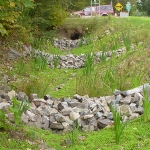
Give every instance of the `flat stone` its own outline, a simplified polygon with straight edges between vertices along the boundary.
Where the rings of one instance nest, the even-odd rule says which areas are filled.
[[[65,122],[65,117],[61,114],[55,114],[54,117],[55,115],[55,120],[60,123]]]
[[[50,128],[52,129],[56,129],[63,130],[64,128],[62,124],[60,123],[54,122],[50,124]]]
[[[76,107],[81,103],[77,101],[79,100],[73,99],[72,101],[68,102],[69,106],[74,107]]]
[[[105,96],[105,99],[108,105],[109,105],[112,100],[115,100],[115,96],[114,95],[112,96]]]
[[[133,120],[139,117],[139,114],[137,113],[132,113],[130,117],[129,116],[129,120]]]
[[[84,114],[83,119],[88,119],[93,117],[95,115],[92,114],[88,114],[90,115],[85,115]]]
[[[94,131],[94,126],[92,125],[86,125],[84,126],[83,126],[82,130],[88,132]]]
[[[3,103],[0,103],[0,109],[4,109],[2,108],[7,107],[7,109],[9,105],[10,107],[10,103],[5,102],[1,102]]]
[[[98,122],[98,126],[100,129],[104,128],[112,123],[113,122],[109,119],[99,119]]]
[[[131,116],[132,112],[129,106],[125,104],[124,104],[120,106],[119,107],[119,112],[121,113],[122,117],[123,115],[128,117]]]
[[[42,105],[42,104],[46,104],[46,101],[43,99],[35,99],[32,101],[36,106],[37,107],[38,107]]]
[[[62,111],[61,111],[64,116],[68,115],[68,117],[73,110],[69,107],[62,109]]]
[[[89,106],[88,102],[83,102],[77,105],[79,106],[76,107],[83,109],[88,109],[88,104]]]
[[[131,95],[129,95],[119,101],[121,104],[130,104],[131,102]]]

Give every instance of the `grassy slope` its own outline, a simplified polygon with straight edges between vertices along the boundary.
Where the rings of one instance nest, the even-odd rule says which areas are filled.
[[[124,56],[119,59],[114,58],[113,61],[106,62],[95,65],[95,69],[94,73],[98,74],[102,72],[104,69],[111,72],[108,66],[112,65],[114,72],[113,76],[114,80],[117,84],[115,85],[109,85],[108,88],[100,87],[101,92],[97,92],[97,94],[91,94],[90,95],[91,91],[88,93],[80,89],[84,89],[80,84],[76,84],[76,79],[83,78],[84,79],[82,75],[83,69],[78,69],[74,70],[68,69],[67,72],[62,69],[50,69],[47,67],[42,68],[40,64],[36,63],[36,66],[33,59],[29,60],[22,60],[17,63],[10,72],[8,69],[6,74],[11,78],[17,73],[17,78],[24,78],[25,82],[19,81],[23,83],[10,82],[11,87],[17,87],[18,91],[23,90],[29,94],[29,91],[34,92],[40,93],[40,90],[43,86],[45,90],[41,92],[44,94],[39,94],[39,97],[42,97],[43,95],[48,93],[54,97],[72,97],[76,93],[82,95],[89,94],[90,96],[94,96],[107,95],[112,93],[115,88],[122,90],[128,89],[139,85],[131,85],[132,77],[136,75],[140,76],[141,74],[138,68],[146,70],[144,79],[140,84],[147,82],[149,69],[148,70],[149,52],[147,47],[150,36],[149,35],[149,26],[150,22],[148,18],[105,18],[79,19],[75,21],[72,19],[68,19],[64,22],[63,26],[67,26],[68,28],[79,25],[79,28],[88,28],[88,30],[85,30],[86,34],[89,38],[96,36],[98,37],[98,41],[92,41],[88,45],[79,47],[73,50],[65,52],[52,47],[50,43],[46,42],[43,46],[40,45],[41,41],[37,42],[38,47],[45,47],[43,49],[48,52],[54,54],[62,54],[71,53],[79,55],[85,53],[100,51],[107,51],[116,50],[120,48],[124,47],[123,40],[123,34],[126,35],[129,33],[131,43],[136,45],[135,51],[129,52],[129,55],[125,54]],[[35,89],[35,86],[27,85],[27,80],[36,80],[31,78],[39,77],[38,80],[39,81],[38,85],[39,89]],[[97,78],[95,81],[99,84],[105,82]],[[56,91],[55,89],[63,84],[65,83],[61,89]],[[109,30],[112,34],[106,35],[105,31]],[[72,77],[72,73],[76,73],[77,75],[76,77]],[[117,79],[121,74],[121,78],[119,83]],[[131,72],[130,75],[131,78],[127,78],[129,72]],[[128,83],[124,84],[122,80],[126,81],[127,79]],[[143,42],[141,46],[138,45],[139,42]],[[81,84],[86,88],[86,83]],[[104,84],[109,84],[108,81]],[[42,69],[36,69],[39,67]],[[95,77],[95,74],[91,75]],[[23,64],[27,61],[28,63]],[[132,70],[136,70],[136,73],[134,71]],[[93,83],[94,85],[97,83]]]
[[[144,75],[142,79],[140,84],[147,82],[149,82],[149,57],[150,53],[148,48],[148,44],[150,37],[150,33],[149,28],[150,22],[149,18],[106,18],[100,19],[86,20],[78,19],[76,21],[77,23],[84,24],[84,26],[88,28],[87,33],[89,37],[96,35],[98,36],[99,40],[95,42],[94,41],[88,45],[80,47],[71,51],[74,54],[80,54],[95,51],[105,50],[106,51],[120,48],[124,46],[120,39],[122,37],[122,33],[130,33],[131,40],[133,44],[137,45],[136,51],[132,51],[127,53],[118,59],[115,58],[111,61],[103,62],[95,65],[96,74],[103,71],[101,70],[107,70],[112,63],[114,69],[120,73],[113,77],[120,80],[116,88],[119,88],[123,90],[127,89],[132,88],[137,85],[135,80],[135,85],[131,84],[134,80],[135,76],[142,70],[144,71]],[[83,69],[79,70],[50,69],[46,67],[40,69],[36,69],[33,58],[28,60],[21,60],[19,63],[17,62],[11,71],[6,70],[7,66],[3,66],[3,70],[11,79],[17,72],[18,83],[14,82],[15,81],[10,82],[10,86],[14,87],[20,91],[21,89],[26,92],[35,92],[39,93],[42,98],[43,93],[44,94],[48,93],[54,97],[71,97],[76,93],[76,89],[77,90],[82,92],[77,92],[82,95],[87,94],[80,90],[80,85],[76,85],[76,78],[71,75],[76,72],[78,80],[80,78],[84,80],[84,78],[81,78]],[[79,133],[84,135],[86,139],[82,141],[77,139],[75,146],[73,147],[66,145],[64,141],[68,138],[67,135],[61,135],[53,134],[49,132],[38,129],[32,129],[28,128],[29,135],[32,136],[36,131],[36,136],[42,140],[46,141],[48,146],[54,147],[58,150],[65,149],[71,149],[73,150],[78,149],[82,150],[86,149],[93,150],[97,149],[102,150],[119,150],[124,148],[126,150],[134,150],[138,149],[145,150],[150,149],[149,134],[149,123],[144,123],[137,120],[128,124],[122,136],[120,144],[118,145],[115,144],[113,128],[105,129],[104,130],[91,133]],[[15,140],[4,132],[1,132],[0,149],[4,150],[5,149],[37,149],[36,145],[31,145],[27,142],[19,140]],[[60,54],[59,50],[54,50],[52,46],[47,44],[48,47],[46,51],[53,53]],[[112,93],[112,89],[108,90],[104,90],[102,93],[98,93],[100,97],[100,95],[107,95]],[[111,29],[111,35],[105,35],[102,39],[102,36],[107,29]],[[62,89],[58,90],[59,91],[53,90],[59,85],[65,83]],[[74,19],[69,19],[70,25],[76,25]],[[27,80],[32,79],[33,85],[27,84]],[[68,24],[68,19],[64,24],[64,25]],[[143,42],[142,45],[138,45],[139,42]],[[61,54],[65,54],[67,52],[61,52]],[[100,81],[96,86],[100,85]],[[90,25],[92,21],[93,25]],[[85,26],[86,22],[88,26]],[[23,61],[26,61],[25,65]],[[41,87],[43,90],[41,93]],[[39,82],[34,82],[38,80],[37,77]]]

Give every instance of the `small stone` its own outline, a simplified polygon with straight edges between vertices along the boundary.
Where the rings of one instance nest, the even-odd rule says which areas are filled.
[[[62,124],[60,123],[54,122],[50,124],[50,128],[52,129],[56,129],[63,130],[64,128]]]
[[[52,97],[48,94],[44,96],[44,100],[47,100],[51,98]]]
[[[98,120],[98,126],[100,129],[104,128],[112,123],[113,122],[109,119],[101,119],[103,120]]]
[[[61,110],[68,107],[68,103],[66,102],[62,102],[58,104],[58,110],[62,111]]]
[[[20,101],[24,100],[28,100],[28,95],[27,97],[26,93],[22,92],[19,92],[17,95],[17,99]]]

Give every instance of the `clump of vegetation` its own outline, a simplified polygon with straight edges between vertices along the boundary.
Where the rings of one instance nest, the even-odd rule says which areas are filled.
[[[29,104],[26,100],[22,100],[20,103],[15,97],[13,97],[12,102],[13,102],[12,106],[9,106],[9,111],[14,114],[14,122],[17,126],[21,121],[21,117],[24,111],[28,109],[29,109]]]
[[[146,122],[149,120],[150,114],[150,102],[148,94],[148,88],[147,87],[143,87],[144,98],[143,103],[144,112],[143,115],[143,121]]]
[[[121,117],[120,112],[117,111],[116,108],[114,108],[112,107],[113,116],[114,124],[115,138],[116,144],[119,144],[120,138],[123,132],[123,130],[124,130],[127,123],[126,121],[126,123],[122,122],[121,121]]]

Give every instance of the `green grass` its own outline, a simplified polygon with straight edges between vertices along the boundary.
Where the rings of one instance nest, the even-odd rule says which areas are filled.
[[[124,131],[122,134],[119,144],[116,144],[115,139],[115,135],[114,128],[113,126],[105,129],[90,133],[86,132],[78,132],[79,136],[83,136],[84,138],[85,139],[81,140],[77,138],[73,146],[70,146],[72,145],[66,143],[66,140],[68,140],[68,134],[63,134],[59,133],[57,134],[50,131],[43,130],[41,129],[37,129],[33,127],[23,127],[22,125],[23,130],[21,130],[17,129],[16,132],[23,132],[25,136],[24,135],[24,140],[16,139],[10,136],[10,134],[5,132],[0,132],[1,137],[0,142],[0,147],[2,150],[15,149],[19,150],[20,148],[25,149],[29,148],[34,150],[35,149],[43,142],[45,142],[46,146],[49,147],[54,148],[57,150],[79,150],[77,149],[84,150],[88,149],[91,150],[99,149],[102,150],[115,150],[115,149],[119,150],[123,148],[126,150],[138,150],[136,149],[146,150],[150,148],[150,140],[149,142],[150,134],[150,123],[148,122],[144,123],[141,118],[139,118],[135,120],[130,122],[125,126]],[[28,141],[32,141],[33,145],[30,145]]]

